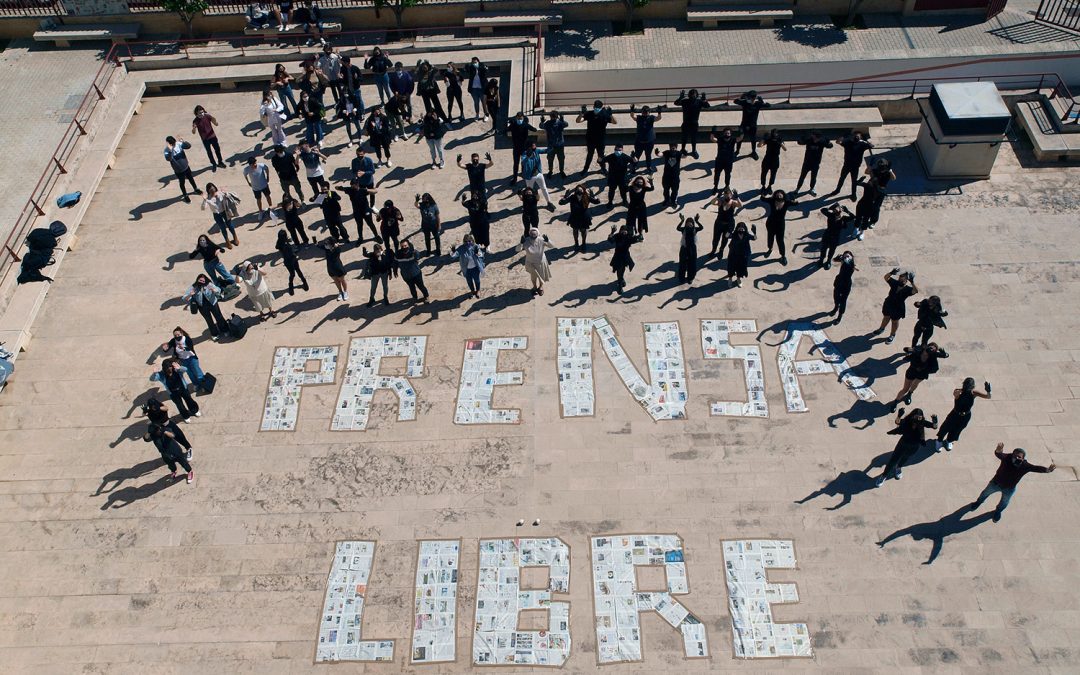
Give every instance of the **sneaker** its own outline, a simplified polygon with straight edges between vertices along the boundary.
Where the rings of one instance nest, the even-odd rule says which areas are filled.
[[[177,477],[177,470],[176,472],[175,470],[171,472],[170,477],[171,479],[175,480]]]
[[[862,241],[864,240],[864,232],[860,230],[857,236],[857,240]]]
[[[944,446],[946,451],[952,451],[953,447],[953,443],[951,442],[946,442]]]
[[[219,340],[219,336],[217,335],[212,335],[211,338],[211,340],[216,342]]]
[[[186,423],[191,423],[191,418],[189,417],[184,417],[183,420]]]
[[[194,480],[194,471],[190,471],[187,473],[186,482],[189,484],[193,482]]]
[[[887,344],[891,344],[894,342],[895,336],[891,335],[885,339]]]
[[[343,301],[347,301],[349,298],[347,291],[342,294],[342,299]]]
[[[201,417],[201,411],[196,411],[195,413],[194,411],[194,416],[199,417]]]
[[[900,480],[902,477],[902,469],[898,469],[896,472],[895,477],[896,480]]]
[[[999,511],[995,510],[993,513],[992,517],[992,521],[996,523],[1000,521],[1001,519],[1002,513]]]
[[[342,294],[339,292],[336,299],[339,301],[343,300]]]
[[[824,269],[827,270],[831,269],[831,261],[825,262]]]
[[[186,452],[185,458],[190,461],[192,458],[193,452],[191,448],[188,448]]]
[[[883,328],[880,328],[875,330],[870,334],[876,336],[882,334],[884,330]]]
[[[808,192],[808,194],[815,197],[817,196],[817,191],[816,193],[815,189],[811,188]]]
[[[781,256],[780,261],[783,266],[785,266],[788,264],[788,260],[786,256]]]
[[[489,117],[486,115],[484,115],[482,119],[485,122],[489,121]]]
[[[884,475],[883,475],[876,479],[875,483],[875,487],[880,487],[884,484],[885,480],[886,480]]]
[[[393,167],[393,162],[389,159],[387,159],[385,165],[387,167]]]
[[[191,200],[189,196],[183,194],[182,199],[185,203],[191,203]]]
[[[907,405],[911,405],[912,399],[912,397],[910,393],[904,398],[904,403]]]

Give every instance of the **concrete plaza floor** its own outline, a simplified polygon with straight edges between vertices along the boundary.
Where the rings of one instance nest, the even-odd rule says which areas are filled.
[[[951,316],[936,338],[952,355],[915,396],[915,405],[945,417],[953,390],[966,375],[993,382],[994,400],[977,402],[973,423],[953,452],[921,456],[900,481],[872,490],[858,472],[883,460],[895,441],[883,404],[863,404],[831,377],[801,377],[809,413],[787,414],[778,377],[774,328],[830,309],[832,274],[813,268],[823,197],[799,203],[788,222],[789,266],[756,257],[749,284],[729,291],[716,262],[706,263],[692,291],[676,286],[677,217],[655,207],[625,295],[614,295],[604,235],[624,210],[596,207],[590,252],[574,255],[564,207],[540,219],[557,250],[545,296],[534,299],[518,256],[506,253],[521,233],[515,200],[505,187],[510,151],[494,150],[492,256],[481,299],[467,298],[454,260],[423,259],[433,303],[411,308],[403,282],[391,282],[391,307],[366,308],[357,250],[346,251],[352,301],[340,304],[314,250],[303,255],[311,292],[282,295],[287,277],[273,248],[277,228],[248,214],[240,229],[241,246],[224,255],[227,266],[247,258],[270,262],[279,317],[251,328],[243,341],[212,343],[178,298],[202,267],[186,255],[213,221],[197,204],[182,204],[160,147],[165,134],[189,136],[190,110],[200,103],[217,115],[228,168],[211,173],[197,141],[189,154],[198,180],[234,190],[254,209],[238,162],[270,144],[256,123],[258,94],[239,92],[149,98],[133,121],[33,329],[34,338],[0,404],[0,670],[7,672],[310,673],[327,574],[337,539],[374,539],[378,544],[363,633],[399,640],[394,665],[342,665],[346,672],[407,671],[417,538],[463,539],[456,664],[438,666],[437,672],[469,671],[478,538],[557,535],[572,547],[570,672],[597,672],[587,537],[610,533],[678,533],[685,543],[692,593],[678,598],[706,622],[713,658],[684,661],[679,636],[654,614],[643,617],[646,659],[611,671],[641,673],[735,670],[1075,672],[1080,659],[1077,634],[1080,543],[1075,439],[1080,428],[1078,167],[1031,168],[1024,141],[1004,144],[991,180],[957,185],[926,181],[912,147],[916,126],[887,126],[873,136],[900,176],[870,237],[847,245],[860,262],[847,318],[827,332],[884,401],[902,384],[898,356],[915,323],[910,313],[894,346],[866,336],[879,322],[885,272],[895,265],[916,268],[921,295],[939,294]],[[274,348],[283,345],[346,345],[352,336],[429,335],[425,378],[417,378],[419,421],[400,424],[392,398],[381,392],[367,432],[328,431],[339,387],[305,388],[295,433],[258,432]],[[556,318],[602,316],[611,320],[639,369],[645,362],[640,322],[679,320],[690,380],[688,420],[655,423],[631,398],[604,357],[595,354],[597,417],[561,420],[555,359]],[[813,635],[813,660],[734,661],[720,541],[752,538],[794,539],[799,569],[771,573],[771,579],[797,582],[801,602],[773,609],[778,621],[805,621]],[[214,395],[199,398],[204,415],[183,428],[195,446],[196,484],[170,483],[153,447],[142,442],[137,404],[157,388],[146,380],[158,346],[178,323],[197,336],[202,365],[220,379]],[[393,198],[405,213],[408,234],[417,230],[412,194],[428,190],[442,207],[446,242],[458,242],[468,226],[454,198],[467,179],[452,157],[494,148],[478,121],[448,134],[447,169],[429,169],[426,145],[394,144],[395,169],[379,169],[380,199]],[[503,354],[499,369],[524,371],[524,386],[497,389],[496,405],[521,409],[521,425],[469,427],[452,424],[464,339],[527,335],[528,351]],[[698,341],[698,319],[753,318],[760,327],[770,419],[709,418],[707,401],[745,396],[738,363],[703,360]],[[998,465],[991,452],[998,441],[1026,448],[1034,464],[1058,463],[1057,473],[1027,476],[1001,523],[956,513],[977,495]],[[707,141],[683,174],[684,213],[697,213],[710,192],[713,148]],[[764,207],[753,196],[759,166],[747,158],[736,164],[736,182],[748,204],[741,218],[763,226]],[[343,176],[353,153],[335,124],[328,145],[330,175]],[[789,142],[777,187],[794,188],[802,152]],[[818,192],[831,190],[839,169],[839,151],[828,151]],[[314,233],[324,232],[317,208],[303,216]],[[568,150],[569,171],[581,168],[583,147]],[[824,487],[829,494],[796,504]]]

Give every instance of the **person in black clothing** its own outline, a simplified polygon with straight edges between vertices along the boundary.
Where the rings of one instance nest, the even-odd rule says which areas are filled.
[[[617,291],[621,294],[626,285],[624,277],[626,270],[632,270],[635,264],[630,251],[632,245],[638,240],[626,224],[616,231],[612,231],[608,238],[614,245],[614,252],[610,265],[616,276]]]
[[[856,204],[855,223],[857,234],[857,239],[861,241],[865,238],[865,230],[872,229],[879,216],[879,210],[884,198],[884,188],[877,182],[871,179],[862,178],[855,184],[863,188],[863,195]]]
[[[837,186],[828,196],[839,194],[843,186],[845,178],[851,176],[851,201],[856,201],[856,182],[859,176],[865,153],[873,148],[873,144],[864,140],[862,132],[855,132],[850,136],[843,139],[838,143],[844,150],[843,164]]]
[[[643,234],[648,231],[647,208],[646,199],[647,193],[654,190],[652,179],[637,175],[632,182],[628,190],[627,227],[638,236],[639,241],[643,240]]]
[[[384,161],[383,157],[385,152],[385,166],[392,166],[390,146],[393,132],[386,114],[382,108],[374,108],[365,125],[365,129],[369,143],[375,151],[378,160],[380,164]]]
[[[144,441],[153,443],[171,472],[171,477],[175,479],[177,475],[176,465],[178,464],[185,470],[187,483],[194,482],[194,472],[187,458],[189,453],[182,449],[176,440],[175,434],[156,424],[150,424],[148,430],[143,437]]]
[[[765,253],[765,259],[771,255],[774,242],[776,243],[780,254],[780,261],[782,265],[787,265],[785,238],[786,222],[786,215],[790,207],[798,203],[795,199],[781,190],[777,190],[766,196],[766,205],[769,213],[766,220],[767,242],[767,249]]]
[[[937,415],[932,416],[931,421],[927,421],[922,410],[917,408],[905,417],[903,408],[900,410],[895,421],[896,427],[887,434],[901,436],[888,460],[883,472],[875,481],[876,487],[881,487],[888,478],[893,477],[898,480],[902,478],[902,467],[922,446],[925,442],[925,432],[926,428],[937,429]]]
[[[383,52],[380,47],[375,47],[370,56],[364,61],[364,68],[372,71],[380,99],[380,103],[385,104],[386,100],[393,95],[390,89],[389,84],[388,72],[393,66],[393,62]]]
[[[587,174],[595,152],[602,174],[605,170],[603,163],[606,150],[606,129],[608,125],[617,122],[610,107],[604,107],[602,100],[595,100],[592,110],[583,104],[576,121],[578,122],[587,121],[586,138],[587,154],[584,166],[581,171],[582,175]]]
[[[696,146],[700,115],[701,111],[712,106],[706,99],[704,92],[700,93],[695,89],[691,89],[688,96],[684,89],[673,104],[682,108],[682,119],[680,140],[681,150],[685,151],[688,139],[691,145],[691,155],[696,159],[700,158]]]
[[[458,106],[460,122],[465,123],[464,108],[462,100],[462,88],[461,84],[463,77],[462,73],[457,69],[453,62],[448,62],[446,67],[442,73],[442,79],[446,83],[447,115],[448,122],[453,116],[453,109],[455,101]]]
[[[525,187],[517,193],[522,205],[521,217],[523,228],[523,237],[527,237],[531,228],[539,228],[538,197],[534,190],[529,187]]]
[[[485,113],[484,120],[488,120],[490,115],[491,126],[490,134],[495,135],[498,128],[499,118],[499,114],[501,107],[501,93],[499,80],[495,78],[491,78],[486,84],[484,88],[484,97],[483,101]]]
[[[846,250],[834,260],[840,265],[833,283],[833,297],[834,305],[828,314],[837,316],[833,324],[839,324],[843,317],[852,286],[852,279],[854,272],[858,270],[853,254]]]
[[[732,102],[743,110],[739,128],[741,133],[736,150],[737,155],[741,149],[742,142],[746,140],[750,142],[752,159],[758,160],[758,156],[755,145],[757,137],[758,118],[761,110],[770,107],[754,90],[750,90]]]
[[[584,185],[578,185],[574,190],[565,194],[560,201],[560,204],[570,204],[569,224],[571,228],[574,240],[574,251],[585,253],[586,238],[592,226],[592,220],[589,210],[590,205],[599,203],[595,193],[590,192]]]
[[[437,116],[435,112],[429,112],[423,118],[421,124],[421,133],[425,139],[428,145],[432,161],[432,168],[442,169],[444,165],[444,152],[443,139],[447,131],[447,124]]]
[[[388,252],[393,250],[400,246],[399,241],[401,225],[403,222],[403,215],[399,208],[395,206],[392,200],[386,200],[383,206],[379,211],[375,218],[380,224],[379,228],[382,241],[386,243],[388,247],[392,244],[394,248],[388,250]]]
[[[308,283],[300,267],[299,261],[293,249],[293,245],[289,241],[288,236],[285,230],[279,230],[275,248],[281,253],[283,264],[289,273],[289,283],[288,292],[291,296],[295,294],[295,290],[294,282],[296,277],[299,277],[304,291],[308,291],[309,287]]]
[[[336,114],[336,119],[342,120],[348,137],[350,146],[362,144],[362,138],[364,122],[364,111],[362,107],[358,106],[351,95],[341,95],[335,108]]]
[[[185,181],[189,182],[193,192],[200,196],[202,192],[195,183],[185,151],[191,148],[191,144],[183,139],[178,140],[172,136],[167,136],[164,156],[169,163],[179,183],[183,201],[190,203],[190,198],[185,187]]]
[[[615,191],[618,189],[622,203],[626,204],[627,181],[633,162],[632,158],[623,152],[623,144],[617,144],[613,152],[603,158],[603,164],[606,168],[608,195],[608,207],[612,206]]]
[[[347,186],[340,188],[349,197],[352,209],[352,216],[356,222],[359,244],[364,242],[363,226],[366,222],[375,242],[383,243],[373,220],[372,205],[377,188],[362,187],[359,178],[353,178]]]
[[[287,230],[290,237],[295,245],[308,245],[310,241],[300,215],[299,204],[296,200],[289,197],[284,197],[280,205],[280,209],[286,230],[280,230],[284,233]]]
[[[481,163],[478,153],[472,153],[469,164],[462,164],[462,155],[458,154],[456,160],[458,166],[466,170],[469,182],[469,191],[478,193],[486,196],[487,192],[486,185],[486,170],[494,165],[494,163],[490,153],[485,153],[485,163]]]
[[[843,230],[853,221],[854,217],[850,210],[838,203],[833,204],[819,211],[826,217],[826,227],[822,234],[818,264],[825,269],[829,269],[832,261],[836,254],[836,250],[840,241]]]
[[[904,352],[908,355],[906,359],[910,365],[905,373],[905,379],[904,384],[892,402],[894,408],[902,399],[905,404],[911,404],[912,395],[922,381],[926,380],[932,374],[938,372],[940,359],[948,358],[949,354],[932,342],[925,347],[904,348]]]
[[[474,191],[463,196],[462,204],[467,209],[470,229],[476,244],[485,248],[490,246],[490,215],[486,198],[482,192]]]
[[[1001,494],[999,503],[992,515],[993,522],[999,522],[1002,514],[1010,502],[1021,479],[1028,473],[1051,473],[1057,468],[1053,462],[1047,467],[1030,464],[1026,460],[1026,451],[1021,448],[1015,448],[1009,456],[1004,453],[1004,443],[998,443],[994,453],[1000,464],[994,476],[980,494],[975,502],[969,505],[968,510],[973,511],[979,508],[986,499],[995,493]]]
[[[187,370],[181,366],[179,360],[174,358],[167,358],[162,363],[160,369],[153,369],[150,379],[161,383],[167,390],[171,399],[186,422],[193,416],[200,417],[199,405],[192,397],[188,391],[184,376]]]
[[[900,318],[906,317],[906,299],[919,292],[914,283],[914,272],[908,270],[902,271],[898,268],[894,268],[883,277],[890,288],[888,296],[883,303],[882,310],[883,316],[881,324],[872,334],[876,336],[884,332],[885,327],[891,322],[891,330],[886,342],[890,344],[894,341]]]
[[[530,134],[538,130],[531,124],[523,112],[519,112],[508,122],[506,134],[511,137],[513,149],[513,173],[507,184],[512,186],[518,180],[520,159],[529,144]]]
[[[199,235],[195,249],[188,254],[189,259],[193,259],[198,256],[203,258],[203,266],[206,273],[215,284],[222,288],[232,285],[236,282],[235,278],[229,273],[219,258],[219,254],[224,252],[225,248],[214,242],[206,235]]]
[[[954,401],[953,408],[946,417],[937,435],[939,445],[947,451],[952,451],[954,442],[958,441],[962,432],[970,422],[972,409],[976,398],[991,399],[991,386],[988,381],[984,383],[984,392],[976,389],[976,382],[974,378],[968,377],[962,383],[961,387],[953,391]]]
[[[438,79],[439,75],[429,62],[421,61],[418,65],[415,76],[417,92],[420,94],[426,113],[435,113],[438,118],[444,122],[449,122],[449,118],[444,111],[438,96],[440,89],[438,85]]]
[[[718,204],[718,211],[714,225],[710,255],[720,258],[724,256],[724,249],[735,227],[735,214],[744,206],[734,191],[730,187],[726,187],[707,204],[705,208]]]
[[[423,275],[418,262],[418,254],[408,240],[403,240],[395,255],[395,264],[401,279],[406,283],[414,302],[418,300],[418,290],[423,294],[419,301],[427,304],[429,297],[429,292],[423,280]]]
[[[798,141],[799,145],[806,146],[799,178],[795,192],[800,193],[805,177],[810,176],[809,192],[810,196],[817,196],[815,188],[824,150],[834,147],[832,142],[826,139],[818,132],[812,131]]]
[[[681,233],[677,273],[677,278],[680,283],[691,284],[696,276],[697,268],[697,234],[704,229],[700,222],[700,214],[692,218],[687,218],[680,213],[680,223],[675,229]]]
[[[548,170],[547,174],[550,178],[554,173],[554,165],[557,157],[560,170],[559,174],[561,178],[565,178],[564,164],[565,160],[565,129],[569,126],[559,111],[550,111],[548,119],[539,126],[545,131],[546,139]]]
[[[734,279],[733,286],[737,288],[742,286],[742,280],[748,276],[748,265],[751,255],[751,241],[756,240],[756,223],[749,232],[745,223],[738,223],[734,230],[728,247],[727,274],[726,278],[729,282]]]
[[[396,132],[400,140],[408,140],[410,137],[408,130],[412,123],[412,110],[408,95],[400,91],[392,97],[384,107],[386,112],[390,130],[390,136],[393,137]]]
[[[348,301],[346,273],[341,258],[341,245],[337,242],[328,238],[323,241],[320,245],[324,252],[327,272],[334,283],[338,291],[337,299],[341,301]]]
[[[675,210],[678,206],[678,199],[681,175],[681,161],[688,153],[677,148],[677,144],[672,143],[664,153],[657,152],[662,158],[663,173],[662,178],[662,185],[664,201],[664,206]]]
[[[636,126],[635,145],[633,155],[633,159],[636,164],[641,156],[645,157],[647,173],[655,173],[652,164],[656,139],[655,122],[662,120],[663,107],[657,108],[654,116],[649,106],[644,106],[639,114],[635,109],[635,105],[632,104],[630,110],[630,118],[635,121]]]
[[[917,321],[915,325],[911,346],[914,350],[921,338],[922,347],[926,346],[934,332],[935,327],[948,328],[942,319],[949,315],[942,307],[940,297],[933,295],[921,301],[917,301],[913,304],[917,309]]]
[[[737,153],[736,149],[739,139],[730,128],[726,128],[718,135],[714,126],[709,139],[717,144],[717,153],[713,173],[713,191],[717,190],[721,171],[725,174],[725,188],[730,187],[733,166]]]
[[[341,211],[340,198],[336,191],[331,190],[328,183],[322,183],[320,194],[322,198],[321,207],[325,223],[332,238],[336,241],[340,240],[347,242],[349,241],[349,235],[342,222],[341,215]]]
[[[220,335],[228,333],[228,325],[220,309],[221,289],[212,282],[207,274],[199,274],[183,297],[183,301],[188,303],[193,313],[197,312],[203,317],[212,336],[212,340],[217,341]]]
[[[191,458],[193,447],[180,427],[171,418],[167,406],[152,396],[142,407],[142,412],[148,419],[150,425],[156,425],[173,434],[176,441],[185,449],[187,459]]]
[[[286,148],[281,145],[275,145],[271,159],[271,163],[278,177],[281,188],[286,198],[291,196],[290,189],[295,189],[299,200],[304,201],[304,197],[298,173],[299,163],[297,156],[291,153],[286,153]]]
[[[376,303],[375,296],[377,287],[381,281],[383,293],[383,303],[390,304],[388,298],[388,281],[391,274],[396,277],[398,272],[395,258],[389,250],[384,251],[381,244],[374,244],[373,249],[370,254],[364,246],[361,250],[362,255],[369,261],[367,270],[370,281],[370,294],[367,306],[372,308]]]
[[[428,193],[421,194],[417,193],[414,198],[414,206],[420,211],[420,229],[424,237],[427,255],[432,255],[431,243],[433,239],[435,244],[434,255],[441,255],[441,243],[442,223],[439,208],[433,197]]]
[[[757,146],[766,148],[765,155],[761,165],[761,193],[763,197],[772,191],[777,172],[780,166],[780,152],[787,150],[778,130],[774,129],[759,142]],[[768,186],[766,189],[766,179],[768,175]]]

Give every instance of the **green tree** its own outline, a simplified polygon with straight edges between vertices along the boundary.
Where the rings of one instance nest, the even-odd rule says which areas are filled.
[[[650,0],[621,0],[626,10],[625,27],[626,31],[630,32],[635,10],[636,9],[648,5]]]
[[[192,24],[195,17],[209,8],[209,2],[206,0],[161,0],[160,4],[166,10],[177,14],[184,22],[187,27],[188,37],[192,36],[193,32]]]
[[[374,0],[377,16],[379,9],[388,8],[394,13],[396,23],[396,27],[400,29],[402,26],[402,15],[407,8],[422,4],[425,0]]]

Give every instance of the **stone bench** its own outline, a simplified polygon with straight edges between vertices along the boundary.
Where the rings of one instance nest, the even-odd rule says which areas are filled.
[[[716,28],[721,21],[758,21],[761,26],[771,26],[777,20],[789,20],[793,18],[794,12],[789,4],[764,4],[728,5],[690,5],[687,10],[687,21],[693,23],[701,23],[707,28]]]
[[[523,24],[540,24],[545,31],[548,26],[558,26],[562,24],[563,18],[560,13],[508,12],[478,11],[476,12],[467,12],[464,21],[465,27],[478,27],[481,34],[491,34],[496,27]]]
[[[271,37],[279,35],[303,35],[307,32],[303,29],[307,24],[287,24],[284,30],[274,26],[263,28],[246,27],[244,30],[244,35],[256,35],[266,37]],[[344,20],[336,17],[331,17],[321,22],[321,31],[324,33],[341,33]]]
[[[57,47],[67,47],[73,41],[110,40],[115,43],[122,43],[129,39],[137,39],[141,24],[131,23],[129,24],[85,24],[57,25],[48,27],[44,27],[33,34],[33,40],[41,42],[54,42]]]
[[[758,128],[760,134],[776,128],[781,131],[818,130],[868,131],[873,127],[881,127],[884,122],[877,107],[845,107],[841,108],[800,108],[766,109],[760,113]],[[704,110],[699,119],[699,136],[706,135],[713,126],[722,129],[728,127],[736,129],[741,119],[741,110]],[[681,128],[681,109],[669,107],[655,126],[656,133],[678,133]],[[607,134],[634,135],[636,128],[627,110],[614,112],[619,124],[608,126]],[[575,122],[578,111],[562,111],[569,125],[564,133],[568,135],[585,135],[586,122]],[[538,113],[532,122],[535,127],[543,120]]]

